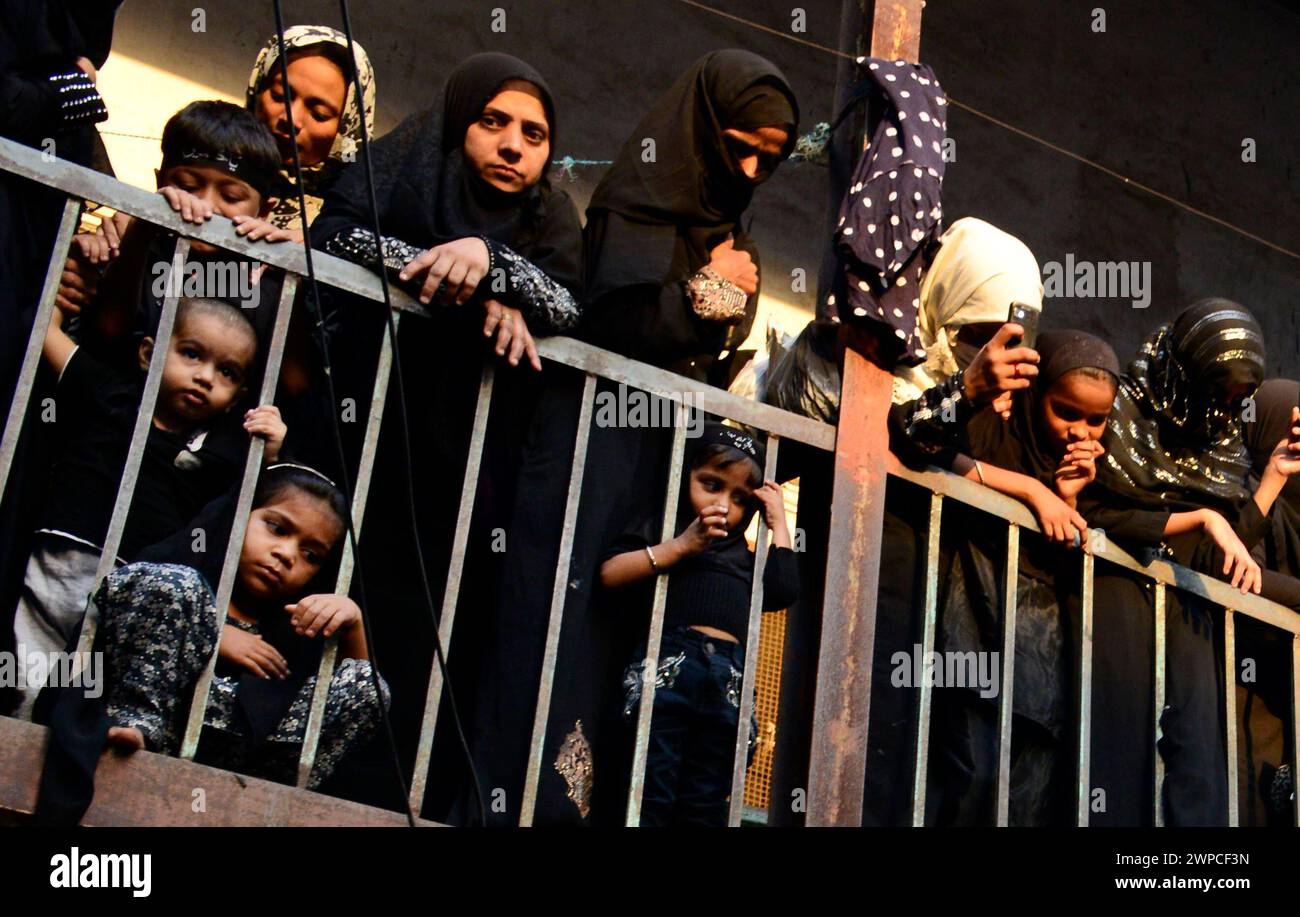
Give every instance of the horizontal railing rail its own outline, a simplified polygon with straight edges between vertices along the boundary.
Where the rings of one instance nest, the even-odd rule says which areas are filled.
[[[541,357],[586,373],[581,412],[551,604],[521,823],[532,823],[564,609],[565,589],[585,465],[597,378],[632,387],[674,401],[676,414],[663,525],[664,538],[673,537],[686,434],[686,410],[693,409],[744,423],[766,436],[768,477],[774,476],[782,439],[830,452],[836,448],[836,428],[565,337],[552,337],[537,342]],[[94,201],[177,233],[177,266],[183,262],[190,240],[199,240],[285,271],[288,281],[276,314],[276,330],[268,366],[279,366],[296,279],[306,275],[306,259],[301,246],[249,241],[235,234],[232,223],[218,216],[201,226],[181,221],[161,197],[0,138],[0,168],[57,189],[69,195],[0,453],[0,493],[6,486],[59,277],[81,200]],[[1175,588],[1225,608],[1226,665],[1233,672],[1233,616],[1240,613],[1293,635],[1293,668],[1300,683],[1300,617],[1282,605],[1237,591],[1224,582],[1159,559],[1144,565],[1112,542],[1102,540],[1083,555],[1082,652],[1078,676],[1079,699],[1078,822],[1087,824],[1091,670],[1092,582],[1097,559],[1149,579],[1155,592],[1156,717],[1163,705],[1165,589]],[[930,522],[924,603],[923,650],[933,649],[937,609],[939,531],[945,499],[952,499],[1008,522],[1002,652],[1005,659],[999,703],[998,824],[1007,823],[1014,646],[1015,589],[1021,530],[1042,534],[1026,505],[976,483],[937,469],[918,471],[896,465],[889,473],[930,492]],[[438,630],[443,647],[450,654],[452,629],[493,390],[494,368],[488,362],[483,372],[458,511],[458,522]],[[739,824],[743,800],[744,756],[754,684],[767,533],[760,521],[733,778],[730,823]],[[628,824],[638,822],[668,576],[656,579],[627,813]],[[351,509],[359,539],[392,363],[391,339],[383,337]],[[316,281],[379,303],[384,301],[383,284],[372,271],[316,250],[311,257]],[[423,804],[442,688],[441,670],[433,659],[409,800],[417,814]],[[312,770],[324,704],[337,653],[337,642],[330,640],[323,655],[299,767],[299,786],[304,786]],[[930,691],[922,685],[913,787],[913,823],[923,822]],[[120,538],[143,445],[146,424],[137,424],[110,528]],[[191,707],[183,757],[193,757],[212,669],[210,665]],[[396,287],[389,289],[396,322],[407,312],[429,318],[432,312]],[[255,443],[245,465],[238,506],[248,508],[261,453]],[[155,354],[164,351],[177,301],[166,299]],[[141,415],[151,414],[161,366],[150,365]],[[355,560],[349,545],[345,550],[336,589],[347,593]],[[228,551],[217,596],[228,596],[237,549]],[[1227,678],[1224,705],[1229,724],[1235,722],[1234,679]],[[1229,729],[1229,776],[1236,790],[1235,730]],[[1157,824],[1163,769],[1156,754]],[[274,372],[267,372],[262,395],[275,392]],[[846,557],[848,546],[831,544],[828,555]],[[112,569],[111,555],[106,554],[100,574]],[[1229,821],[1238,821],[1234,791]],[[1300,706],[1293,706],[1292,721],[1300,720]],[[239,519],[230,544],[243,529]]]

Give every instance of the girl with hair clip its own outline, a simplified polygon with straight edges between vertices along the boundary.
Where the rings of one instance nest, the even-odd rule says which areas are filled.
[[[343,757],[375,734],[380,719],[377,686],[388,706],[387,684],[372,675],[360,608],[349,597],[320,591],[335,571],[347,524],[346,498],[332,481],[306,465],[270,465],[258,483],[238,563],[235,587],[221,634],[217,635],[211,582],[194,568],[148,561],[121,569],[108,578],[95,599],[104,620],[110,649],[108,705],[109,742],[125,749],[143,747],[175,754],[180,738],[177,706],[204,668],[216,642],[219,655],[197,759],[208,764],[282,782],[292,782],[311,702],[323,640],[338,634],[340,661],[329,686],[316,762],[307,787],[316,788],[328,778]],[[171,548],[166,543],[146,554],[164,558]]]
[[[387,683],[372,670],[359,607],[350,598],[320,590],[334,573],[346,529],[346,499],[334,483],[310,467],[286,463],[267,467],[258,483],[237,567],[235,583],[224,626],[218,634],[214,590],[226,546],[209,542],[207,551],[194,554],[189,530],[144,552],[146,559],[120,568],[109,575],[91,599],[100,616],[95,648],[105,654],[103,695],[93,700],[70,688],[53,693],[53,756],[43,779],[42,805],[45,812],[84,812],[96,760],[106,742],[125,754],[140,749],[175,755],[179,750],[188,711],[185,703],[215,649],[219,654],[196,761],[285,784],[294,781],[324,639],[338,635],[340,660],[329,686],[316,760],[307,787],[320,788],[344,757],[374,736],[389,698]],[[226,530],[234,504],[233,494],[210,505],[196,523],[210,531]],[[74,714],[69,705],[93,705]]]
[[[798,570],[785,517],[782,493],[775,481],[762,481],[763,450],[747,432],[712,422],[692,445],[678,506],[677,536],[660,543],[661,513],[631,525],[605,552],[600,569],[601,586],[616,593],[620,609],[646,609],[658,575],[670,575],[662,639],[657,654],[656,687],[640,825],[726,827],[742,686],[755,556],[746,543],[746,530],[755,513],[761,511],[773,538],[763,575],[763,610],[788,609],[798,594]],[[635,725],[645,670],[645,639],[624,672],[623,719]],[[750,730],[750,753],[758,737]]]

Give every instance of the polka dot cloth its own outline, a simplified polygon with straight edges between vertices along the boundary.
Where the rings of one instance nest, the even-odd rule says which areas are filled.
[[[942,232],[941,188],[944,169],[942,150],[946,134],[946,98],[930,67],[867,57],[860,65],[873,85],[868,97],[871,110],[883,112],[868,146],[857,163],[841,207],[834,242],[839,267],[831,299],[840,320],[869,326],[902,364],[913,365],[924,362],[926,354],[919,340],[917,294],[923,269],[922,251]]]

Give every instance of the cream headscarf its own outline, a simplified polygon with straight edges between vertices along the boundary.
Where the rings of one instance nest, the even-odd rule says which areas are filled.
[[[1026,245],[1017,238],[977,218],[958,219],[941,237],[939,250],[921,282],[918,321],[919,336],[927,356],[925,364],[897,369],[893,383],[893,403],[904,403],[919,397],[923,391],[942,382],[959,369],[952,348],[958,329],[967,324],[1005,321],[1011,302],[1021,302],[1041,312],[1043,289],[1038,263]]]
[[[343,68],[348,86],[336,136],[327,158],[321,162],[302,169],[308,224],[312,221],[321,208],[323,197],[346,163],[356,160],[363,138],[361,124],[364,118],[366,135],[373,139],[376,95],[373,69],[363,47],[354,41],[356,67],[362,85],[360,94],[350,77],[350,68]],[[346,52],[348,45],[347,35],[331,27],[319,25],[300,25],[288,28],[283,35],[286,51],[290,54],[323,45],[338,45]],[[273,77],[279,58],[279,40],[273,35],[260,51],[250,75],[246,91],[246,108],[256,116],[260,113],[258,99],[268,80]],[[276,208],[267,219],[276,226],[292,229],[303,228],[297,195],[290,169],[283,168]]]

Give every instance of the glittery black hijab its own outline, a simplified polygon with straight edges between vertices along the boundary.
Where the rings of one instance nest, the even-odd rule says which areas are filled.
[[[740,250],[747,242],[738,222],[756,187],[741,170],[722,133],[726,128],[784,127],[790,135],[781,156],[785,159],[795,146],[798,117],[797,101],[786,79],[773,63],[751,52],[734,49],[711,52],[696,62],[665,94],[636,127],[596,189],[588,207],[588,224],[599,226],[600,249],[589,253],[588,291],[592,301],[609,292],[637,284],[661,284],[676,279],[669,276],[677,236],[685,239],[692,273],[708,262],[710,250],[732,233]],[[653,141],[653,159],[649,162],[646,141]]]
[[[1147,339],[1123,376],[1105,439],[1107,454],[1097,472],[1100,483],[1142,505],[1169,502],[1194,507],[1213,500],[1231,504],[1250,496],[1246,479],[1252,462],[1243,437],[1240,402],[1227,402],[1226,393],[1240,386],[1248,397],[1254,393],[1264,376],[1266,353],[1261,328],[1246,308],[1226,299],[1205,299],[1187,308],[1173,321],[1160,326]]]

